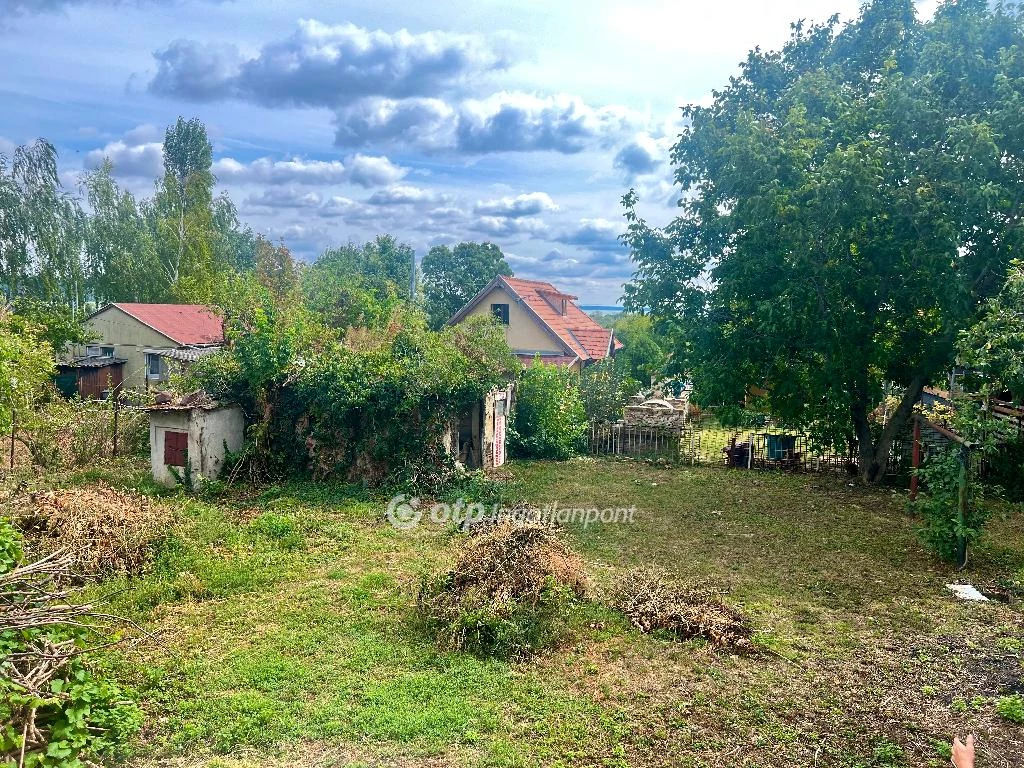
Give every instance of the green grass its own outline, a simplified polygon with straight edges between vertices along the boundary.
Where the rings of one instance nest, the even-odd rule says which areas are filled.
[[[940,764],[938,745],[969,729],[981,734],[988,755],[1013,754],[1021,734],[1002,703],[1021,671],[1020,615],[1012,605],[958,603],[943,587],[956,576],[921,549],[900,493],[851,487],[839,479],[579,459],[563,463],[515,463],[508,468],[518,488],[535,504],[557,501],[561,506],[638,506],[633,524],[573,526],[565,534],[586,559],[598,590],[629,566],[657,564],[688,580],[713,583],[752,616],[760,652],[737,657],[696,642],[681,643],[637,633],[620,617],[596,605],[576,622],[566,646],[528,661],[506,662],[441,651],[423,633],[411,610],[421,577],[446,566],[460,538],[447,527],[426,525],[398,532],[381,520],[385,500],[350,487],[296,484],[203,500],[163,494],[180,518],[146,577],[101,585],[105,609],[137,621],[151,635],[107,652],[102,661],[137,692],[148,719],[136,753],[142,765],[297,765],[364,764],[510,766],[778,765],[909,766]],[[979,585],[1004,581],[1024,567],[1024,527],[1018,514],[995,521],[972,557],[970,579]]]

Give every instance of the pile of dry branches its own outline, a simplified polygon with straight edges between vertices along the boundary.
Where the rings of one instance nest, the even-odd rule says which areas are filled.
[[[466,540],[451,571],[423,585],[418,596],[418,608],[433,623],[446,628],[445,645],[462,648],[466,638],[466,617],[478,617],[480,622],[496,626],[506,622],[530,622],[538,620],[539,614],[563,598],[553,596],[553,590],[570,599],[583,597],[589,589],[582,560],[557,537],[551,527],[535,523],[502,520]]]
[[[91,613],[92,607],[87,604],[76,604],[68,601],[72,590],[64,586],[71,581],[74,559],[68,552],[56,552],[37,561],[19,565],[0,575],[0,632],[26,632],[53,627],[82,626],[82,619]],[[16,754],[3,756],[21,768],[27,757],[47,745],[49,738],[46,728],[37,722],[38,702],[60,697],[51,691],[50,682],[61,673],[70,659],[81,651],[73,639],[53,641],[45,636],[39,636],[25,645],[19,652],[10,654],[0,660],[0,675],[13,684],[19,700],[28,702],[12,706],[9,725],[22,735],[22,743]]]
[[[171,518],[169,510],[144,496],[123,490],[118,490],[101,483],[94,486],[33,493],[20,499],[16,506],[16,523],[31,543],[34,551],[50,553],[65,549],[73,554],[72,567],[78,575],[138,574],[150,561],[154,544],[164,535]]]
[[[467,540],[451,573],[450,590],[458,594],[473,590],[481,592],[494,602],[500,603],[509,602],[535,604],[552,579],[558,586],[567,587],[581,598],[587,591],[587,582],[582,562],[578,556],[556,536],[552,527],[537,523],[525,523],[512,520],[501,520]]]
[[[643,632],[666,631],[680,639],[703,637],[715,645],[740,650],[748,649],[751,644],[752,629],[748,619],[737,609],[724,603],[719,593],[709,589],[681,585],[673,581],[665,572],[648,569],[638,569],[626,573],[616,585],[613,594],[613,606],[624,614],[636,628]]]

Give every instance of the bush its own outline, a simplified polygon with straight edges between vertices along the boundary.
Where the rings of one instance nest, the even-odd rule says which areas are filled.
[[[567,459],[583,450],[588,423],[576,373],[566,368],[545,364],[537,359],[523,371],[517,386],[512,423],[507,435],[511,451],[514,456],[536,458]]]
[[[64,604],[65,594],[54,589],[52,580],[63,575],[68,563],[56,560],[26,568],[20,536],[10,524],[0,521],[0,624],[6,628],[0,634],[0,759],[7,765],[18,765],[24,753],[24,766],[76,768],[86,765],[87,760],[116,752],[141,724],[141,713],[135,705],[127,701],[118,686],[94,670],[83,653],[87,651],[88,630],[81,621],[88,614],[84,608]]]
[[[639,382],[619,370],[612,359],[607,358],[583,369],[580,375],[579,388],[588,420],[617,421],[623,417],[623,407],[633,395],[637,394],[641,388]]]
[[[966,508],[962,524],[958,513],[960,480],[962,466],[959,448],[949,448],[930,454],[916,471],[925,489],[913,504],[913,508],[924,519],[919,533],[925,544],[944,559],[955,563],[960,557],[960,540],[965,541],[968,546],[981,536],[981,530],[988,515],[987,510],[981,502],[983,489],[978,482],[968,479]]]
[[[549,527],[503,520],[466,541],[453,570],[422,582],[417,603],[421,619],[443,647],[502,657],[522,656],[556,644],[561,638],[586,591],[586,580],[580,559],[557,538]]]

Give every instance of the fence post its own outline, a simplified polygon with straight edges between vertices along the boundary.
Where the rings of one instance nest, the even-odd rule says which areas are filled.
[[[112,452],[112,457],[116,458],[118,454],[118,437],[119,415],[119,399],[115,394],[113,405],[113,417],[112,415],[113,425]]]
[[[958,522],[959,530],[957,535],[958,557],[958,569],[964,569],[967,564],[967,543],[964,531],[968,497],[968,475],[969,451],[966,445],[961,445],[959,453],[961,466],[960,468],[958,502]]]
[[[914,502],[917,498],[919,485],[919,479],[917,475],[917,470],[920,466],[921,452],[921,425],[919,417],[915,416],[913,427],[912,456],[912,472],[910,484],[910,500]]]

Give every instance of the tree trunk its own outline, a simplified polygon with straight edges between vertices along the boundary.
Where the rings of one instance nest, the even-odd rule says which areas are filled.
[[[869,484],[879,482],[885,474],[890,450],[895,437],[907,423],[913,413],[913,409],[926,383],[925,376],[915,376],[905,390],[899,404],[885,425],[877,441],[873,440],[868,417],[870,404],[867,400],[865,389],[855,393],[852,409],[855,431],[858,440],[859,472],[862,482]]]

